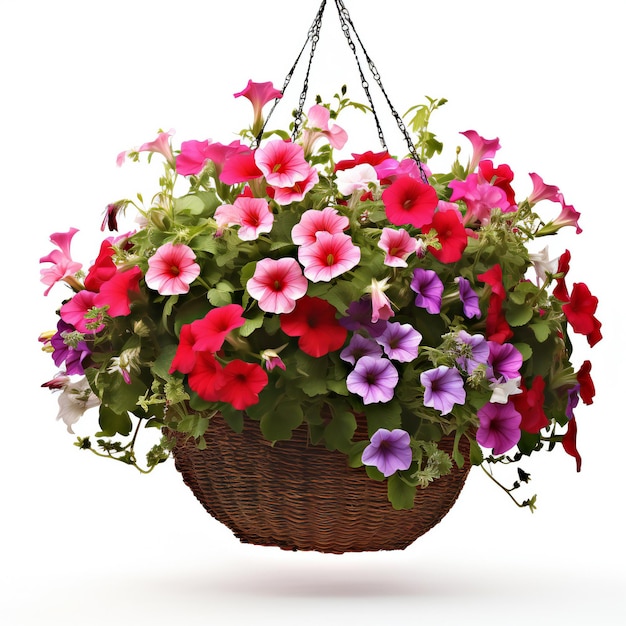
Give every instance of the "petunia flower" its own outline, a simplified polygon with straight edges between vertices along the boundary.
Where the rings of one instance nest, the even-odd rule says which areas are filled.
[[[485,159],[480,161],[478,173],[479,180],[483,181],[501,189],[505,192],[508,205],[506,209],[502,208],[503,212],[510,212],[516,209],[515,193],[511,185],[514,178],[514,174],[510,167],[504,163],[494,167],[492,160]]]
[[[256,164],[254,151],[242,147],[230,153],[228,153],[219,172],[219,180],[226,185],[234,185],[254,180],[262,177],[263,173]]]
[[[489,400],[491,403],[502,404],[506,404],[509,400],[509,396],[515,396],[524,392],[520,389],[521,379],[519,375],[518,377],[506,380],[502,378],[495,381],[489,384],[489,389],[493,392]]]
[[[408,267],[406,259],[420,248],[420,242],[415,238],[410,236],[406,230],[402,229],[395,229],[384,227],[378,245],[386,254],[384,260],[384,264],[391,267]]]
[[[299,337],[298,344],[299,348],[308,355],[315,357],[323,356],[342,347],[347,336],[347,331],[336,319],[337,311],[330,303],[323,299],[305,295],[297,301],[293,311],[280,316],[280,323],[281,329],[287,336]]]
[[[590,374],[591,368],[591,362],[585,359],[576,375],[577,380],[580,386],[579,394],[584,403],[588,405],[592,404],[595,393],[595,387]]]
[[[307,279],[303,276],[301,267],[294,259],[288,257],[279,259],[264,258],[257,263],[253,277],[247,282],[246,287],[249,294],[258,301],[259,307],[264,311],[272,313],[289,313],[294,310],[296,303],[306,292],[308,285]]]
[[[412,462],[412,451],[410,445],[410,436],[406,431],[399,429],[390,430],[382,428],[376,431],[372,436],[370,440],[370,444],[364,449],[361,459],[364,465],[374,466],[386,477],[390,476],[399,470],[404,470],[409,468]]]
[[[341,359],[354,365],[362,356],[370,356],[376,358],[380,358],[383,353],[382,347],[375,341],[360,334],[354,334],[351,339],[348,345],[341,351],[340,356]]]
[[[274,186],[273,189],[274,200],[280,205],[285,206],[292,203],[301,201],[319,180],[319,174],[315,168],[310,167],[305,177],[301,180],[296,181],[291,185],[283,187]]]
[[[307,120],[302,135],[302,144],[305,155],[311,154],[314,146],[320,139],[324,138],[328,140],[331,146],[336,149],[342,149],[347,141],[348,137],[346,131],[336,124],[329,125],[330,119],[330,113],[329,109],[321,105],[316,104],[311,107],[307,114]]]
[[[200,267],[195,261],[196,255],[190,247],[184,244],[174,244],[169,242],[159,247],[153,256],[148,259],[149,268],[145,276],[145,280],[148,287],[155,290],[161,295],[175,295],[189,293],[190,284],[200,275]]]
[[[457,277],[455,280],[459,287],[459,296],[463,306],[463,311],[466,318],[481,317],[481,311],[479,305],[479,299],[477,294],[472,288],[469,280],[463,277]]]
[[[331,207],[327,207],[322,210],[309,209],[302,214],[299,222],[292,228],[291,237],[294,244],[299,245],[310,245],[316,242],[318,232],[326,232],[332,235],[333,234],[343,233],[349,226],[349,219],[345,216],[339,215],[337,209]]]
[[[235,359],[226,364],[221,373],[216,388],[220,400],[228,403],[238,410],[244,410],[259,402],[259,393],[268,385],[268,376],[261,366],[255,363],[248,363],[239,359]]]
[[[437,212],[434,215],[431,222],[423,226],[423,232],[435,231],[440,248],[429,246],[428,250],[435,258],[443,263],[453,263],[461,259],[463,252],[466,248],[468,239],[466,231],[456,212],[452,211]]]
[[[128,315],[130,311],[131,294],[140,294],[139,281],[142,275],[141,267],[135,266],[130,269],[117,271],[114,276],[101,285],[99,293],[94,297],[94,306],[101,308],[107,307],[107,314],[111,317],[115,317]]]
[[[542,178],[537,173],[529,173],[533,184],[533,189],[527,200],[531,207],[542,200],[548,200],[554,202],[558,202],[560,192],[557,186],[545,184]]]
[[[66,281],[72,286],[78,286],[76,281],[73,277],[82,267],[82,263],[72,261],[70,249],[72,239],[79,230],[75,228],[71,228],[67,233],[53,233],[50,237],[50,241],[59,248],[40,258],[40,263],[52,263],[51,267],[41,269],[41,282],[48,287],[43,294],[47,296],[53,286],[60,281]]]
[[[227,226],[239,226],[237,234],[242,241],[254,241],[263,233],[270,233],[274,222],[274,216],[269,207],[267,200],[239,195],[232,205],[222,205],[216,209],[214,216],[220,228]]]
[[[226,338],[233,330],[242,326],[247,321],[243,317],[243,308],[238,304],[233,303],[211,309],[203,318],[196,320],[190,324],[193,340],[193,350],[197,352],[217,352],[221,349]]]
[[[385,206],[385,212],[389,221],[395,225],[410,225],[419,228],[432,221],[438,200],[436,191],[432,186],[415,179],[408,175],[398,176],[383,192],[382,199]]]
[[[357,361],[353,370],[346,378],[347,390],[360,396],[363,400],[364,404],[383,403],[390,401],[394,395],[394,391],[399,379],[398,372],[389,360],[370,356],[364,356]]]
[[[56,419],[63,421],[66,425],[69,433],[74,433],[72,427],[88,409],[98,406],[100,402],[99,398],[93,393],[89,385],[88,378],[84,377],[76,382],[68,383],[63,389],[58,399],[59,409]]]
[[[386,324],[385,330],[375,339],[384,349],[384,351],[388,358],[400,362],[412,362],[418,355],[418,348],[423,336],[409,324],[403,324],[395,322]]]
[[[585,283],[574,283],[569,302],[563,305],[562,309],[568,322],[576,333],[586,335],[590,346],[595,345],[602,337],[600,330],[601,324],[594,315],[598,304],[598,299],[591,294]]]
[[[489,341],[489,352],[488,363],[492,371],[490,378],[494,381],[498,381],[501,378],[508,380],[516,378],[520,375],[520,371],[523,361],[522,355],[519,351],[513,344],[507,343],[501,344],[493,341]]]
[[[548,274],[553,275],[557,272],[558,263],[558,259],[549,260],[548,246],[545,246],[539,253],[529,253],[529,259],[532,263],[536,273],[539,284],[547,280]]]
[[[259,83],[249,80],[245,88],[241,91],[234,94],[235,98],[243,96],[249,100],[253,107],[253,118],[252,131],[255,136],[259,133],[263,125],[263,119],[262,110],[265,105],[272,100],[282,98],[282,92],[274,88],[272,82],[267,82]]]
[[[455,404],[464,404],[466,397],[463,380],[457,369],[441,365],[434,369],[428,370],[424,372],[420,375],[420,381],[424,388],[424,405],[436,409],[443,415],[447,415],[452,409]]]
[[[370,185],[378,187],[378,176],[373,166],[368,163],[362,163],[345,170],[338,170],[336,173],[336,182],[337,188],[340,194],[346,197],[350,196],[357,191],[369,191]]]
[[[363,164],[368,164],[375,167],[387,160],[392,158],[388,151],[384,150],[376,153],[369,151],[360,154],[352,153],[352,159],[347,159],[337,162],[335,166],[335,172],[352,169],[356,166]]]
[[[528,389],[523,381],[521,383],[521,394],[516,396],[512,399],[516,410],[520,413],[521,417],[520,427],[523,431],[534,434],[538,433],[544,428],[550,425],[550,421],[547,417],[544,411],[544,399],[545,381],[542,376],[538,375],[533,378],[531,387]]]
[[[437,314],[441,311],[442,297],[444,286],[440,278],[434,270],[426,270],[422,268],[416,268],[413,273],[413,278],[410,285],[412,290],[416,293],[415,304],[421,308],[425,308],[430,314]]]
[[[518,443],[521,435],[520,427],[521,415],[515,408],[514,403],[510,401],[506,404],[499,404],[487,403],[477,411],[480,424],[476,434],[476,441],[485,448],[492,448],[495,455],[504,454]]]
[[[372,337],[376,337],[382,333],[387,323],[384,319],[380,319],[376,322],[372,322],[372,308],[370,295],[365,295],[357,301],[350,303],[346,312],[346,316],[340,319],[340,324],[349,330],[356,331],[364,331]]]
[[[200,352],[195,356],[193,367],[188,374],[188,383],[190,388],[197,393],[199,397],[208,402],[214,402],[219,401],[222,397],[220,391],[222,384],[221,380],[223,368],[211,352]]]
[[[160,153],[166,160],[173,169],[176,165],[176,161],[173,154],[170,142],[170,137],[174,134],[174,130],[171,129],[165,132],[160,132],[155,140],[143,144],[138,148],[119,153],[116,159],[117,166],[121,166],[124,162],[127,156],[142,152],[149,152],[151,157],[151,153]]]
[[[255,162],[265,177],[268,184],[274,187],[283,188],[293,187],[298,182],[304,181],[310,174],[311,167],[304,157],[302,147],[289,141],[279,139],[268,142],[255,151]]]
[[[374,324],[380,320],[387,320],[394,315],[390,300],[384,293],[388,288],[389,277],[385,277],[382,281],[372,278],[370,285],[366,288],[367,292],[371,294],[372,314],[371,320]]]
[[[298,251],[298,259],[304,267],[304,276],[314,282],[327,282],[353,268],[359,263],[361,256],[360,248],[353,244],[351,237],[343,233],[332,234],[322,231],[317,234],[316,241],[312,244],[300,247]]]
[[[96,333],[102,331],[105,327],[100,316],[94,317],[89,315],[93,310],[97,310],[98,306],[95,303],[95,299],[98,294],[86,290],[82,290],[76,294],[69,300],[62,305],[60,309],[60,318],[67,324],[72,326],[81,333]]]
[[[566,453],[574,457],[576,461],[577,472],[581,471],[582,460],[579,452],[578,452],[576,443],[577,437],[577,424],[575,418],[569,420],[566,433],[563,437],[562,442],[563,447]]]
[[[472,335],[464,330],[460,330],[456,338],[460,355],[457,359],[457,365],[464,371],[471,375],[479,365],[486,365],[489,357],[489,344],[483,335],[477,334]]]
[[[468,165],[468,172],[473,172],[481,160],[492,158],[498,149],[500,149],[499,139],[497,138],[490,140],[485,139],[473,130],[469,130],[460,133],[470,140],[473,148],[473,152],[472,157]]]
[[[53,349],[52,356],[55,365],[60,368],[64,364],[66,374],[71,375],[84,375],[84,363],[91,354],[91,350],[86,340],[82,338],[74,342],[65,340],[78,331],[71,325],[60,319],[57,325],[57,330],[49,341]]]
[[[453,191],[449,201],[463,200],[468,208],[464,220],[464,225],[471,225],[478,223],[485,225],[489,223],[493,209],[498,208],[503,212],[510,212],[517,208],[508,201],[506,191],[488,182],[481,182],[477,174],[471,174],[464,180],[452,180],[448,185]]]

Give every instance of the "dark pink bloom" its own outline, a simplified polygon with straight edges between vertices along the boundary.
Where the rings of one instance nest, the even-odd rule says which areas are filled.
[[[477,221],[484,225],[489,222],[493,209],[498,208],[504,212],[514,211],[516,207],[511,205],[507,198],[505,190],[488,182],[481,182],[477,174],[470,174],[466,180],[453,180],[448,185],[453,191],[450,200],[453,202],[460,199],[464,201],[467,207],[464,223],[470,225]]]
[[[261,130],[263,122],[262,115],[262,110],[265,105],[272,100],[282,97],[282,92],[274,88],[272,82],[257,83],[249,80],[247,86],[240,92],[233,94],[236,98],[242,96],[246,98],[252,103],[254,115],[253,130],[255,134]]]
[[[542,178],[537,173],[529,173],[533,184],[533,190],[531,194],[528,198],[528,201],[531,206],[542,200],[548,200],[554,202],[559,202],[559,189],[557,186],[545,184]]]
[[[96,306],[95,301],[97,294],[86,290],[82,290],[77,293],[69,300],[61,306],[60,313],[61,319],[67,324],[72,326],[82,333],[91,333],[101,331],[104,327],[100,319],[93,319],[84,317]]]
[[[488,403],[478,410],[478,416],[480,425],[477,431],[476,439],[479,444],[486,448],[492,448],[495,455],[504,454],[518,443],[521,435],[520,425],[521,421],[521,415],[515,408],[513,403],[510,399],[506,404]]]
[[[196,140],[189,140],[181,143],[180,153],[176,158],[176,169],[177,173],[184,176],[195,175],[201,172],[207,162],[210,158],[209,148],[209,140],[200,141]]]
[[[219,177],[220,181],[228,185],[233,185],[260,178],[263,174],[256,164],[254,152],[251,150],[238,149],[227,156],[223,164]]]
[[[73,237],[79,230],[71,227],[67,233],[53,233],[50,237],[50,241],[57,246],[60,250],[54,250],[47,255],[40,258],[40,263],[52,263],[51,267],[41,269],[41,282],[48,287],[43,294],[47,296],[53,285],[62,280],[70,279],[82,268],[82,264],[72,260],[70,250],[71,242]]]
[[[486,182],[501,189],[505,192],[507,200],[510,206],[509,210],[516,205],[515,194],[511,184],[514,178],[514,173],[508,165],[504,164],[494,167],[492,160],[482,160],[479,164],[479,176]]]
[[[490,140],[485,139],[473,130],[469,130],[460,133],[470,140],[473,148],[473,154],[468,167],[468,172],[472,173],[482,159],[489,159],[493,157],[498,149],[500,149],[499,139],[497,138]]]

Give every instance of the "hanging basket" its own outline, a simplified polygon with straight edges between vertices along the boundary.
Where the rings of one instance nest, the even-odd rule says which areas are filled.
[[[242,433],[236,433],[217,415],[212,421],[206,436],[207,448],[199,451],[194,439],[178,435],[174,453],[175,463],[185,482],[206,510],[227,527],[244,543],[279,547],[286,550],[312,550],[328,553],[337,553],[404,549],[442,520],[457,499],[470,469],[468,441],[464,437],[459,447],[467,461],[461,469],[454,464],[451,473],[436,480],[426,488],[417,490],[414,509],[394,511],[387,497],[387,484],[369,478],[364,467],[349,468],[345,454],[309,444],[306,427],[297,428],[292,439],[272,444],[264,438],[255,422],[248,420]],[[452,452],[453,437],[443,438],[438,446],[447,452]]]

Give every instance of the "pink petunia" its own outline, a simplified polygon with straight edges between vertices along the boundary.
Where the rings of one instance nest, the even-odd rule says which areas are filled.
[[[406,259],[420,248],[420,244],[416,238],[410,236],[404,229],[395,229],[384,227],[381,236],[378,246],[386,253],[384,261],[385,265],[392,267],[408,267]]]
[[[490,140],[485,139],[473,130],[469,130],[460,133],[470,140],[473,148],[473,154],[470,162],[468,166],[468,172],[472,173],[482,159],[489,159],[493,157],[498,149],[500,149],[499,139],[497,138]]]
[[[282,92],[274,88],[272,82],[267,82],[259,83],[249,80],[245,88],[240,92],[234,94],[235,98],[243,96],[249,100],[253,107],[254,120],[253,123],[253,133],[255,134],[260,131],[263,124],[262,110],[265,105],[273,99],[277,99],[282,97]]]
[[[545,184],[542,178],[537,173],[529,173],[533,184],[533,190],[531,194],[528,198],[528,202],[531,206],[542,200],[548,200],[554,202],[559,202],[559,190],[558,186]]]
[[[41,282],[48,287],[43,294],[47,296],[53,285],[60,281],[65,280],[71,281],[74,275],[82,268],[82,264],[78,262],[74,262],[71,257],[70,247],[73,236],[79,231],[75,228],[71,228],[67,233],[53,233],[50,237],[50,241],[57,246],[60,250],[54,250],[47,255],[40,258],[40,263],[52,263],[51,267],[41,269]]]
[[[247,282],[246,287],[249,294],[258,301],[259,307],[264,311],[272,313],[288,313],[294,310],[297,300],[305,295],[308,285],[306,278],[302,274],[302,270],[297,262],[291,258],[283,258],[276,260],[269,258],[264,258],[257,263],[253,277]]]
[[[166,243],[160,247],[148,261],[149,268],[145,276],[146,283],[148,287],[155,290],[161,295],[174,295],[188,293],[191,283],[200,275],[200,267],[195,261],[196,255],[190,247],[184,244]]]
[[[258,239],[259,234],[270,232],[274,221],[274,215],[270,210],[267,201],[261,198],[256,198],[245,196],[239,196],[232,205],[223,205],[218,208],[215,213],[215,218],[220,228],[227,226],[239,226],[238,236],[243,241],[252,241]]]
[[[477,221],[484,225],[489,222],[493,209],[498,208],[503,212],[509,212],[515,210],[515,206],[510,204],[505,190],[486,182],[480,182],[478,174],[470,174],[465,181],[457,180],[451,181],[448,186],[453,190],[450,200],[453,202],[459,199],[463,199],[467,206],[467,211],[464,221],[465,225],[470,225]]]
[[[332,147],[336,149],[342,149],[347,141],[348,137],[346,131],[336,124],[329,126],[330,118],[330,110],[321,105],[313,105],[309,110],[307,116],[307,122],[303,134],[302,144],[305,154],[310,154],[318,140],[323,138],[327,139]]]
[[[296,182],[292,185],[288,187],[274,187],[274,200],[281,205],[287,205],[293,202],[300,202],[305,196],[319,180],[319,175],[316,169],[310,166],[308,173],[304,179]]]
[[[356,266],[360,260],[360,249],[354,245],[350,237],[343,233],[332,234],[325,232],[319,232],[315,243],[307,246],[300,246],[298,253],[298,258],[304,267],[304,275],[313,282],[328,281],[340,275]]]
[[[94,308],[98,306],[95,303],[96,293],[85,290],[82,290],[76,294],[69,300],[62,305],[60,311],[60,317],[64,322],[73,326],[80,332],[85,333],[98,332],[105,328],[100,319],[90,319],[85,316]]]
[[[278,188],[287,188],[292,187],[298,182],[304,181],[310,174],[311,167],[305,159],[302,147],[289,141],[279,140],[274,140],[269,142],[255,151],[255,160],[257,165],[262,172],[268,184]]]
[[[339,215],[337,210],[331,207],[327,207],[322,210],[311,209],[304,212],[301,217],[299,223],[294,226],[291,232],[292,242],[297,245],[309,245],[315,243],[318,232],[327,232],[331,234],[341,233],[347,229],[349,225],[349,219],[345,216]]]
[[[381,282],[373,278],[370,285],[367,289],[371,294],[372,314],[371,320],[374,324],[380,320],[387,320],[394,315],[390,300],[384,293],[389,287],[388,283],[389,277],[385,277]]]
[[[121,166],[124,162],[127,156],[131,153],[140,152],[159,153],[163,155],[169,164],[173,167],[175,167],[176,163],[170,143],[170,137],[174,134],[174,130],[172,129],[166,132],[160,132],[155,140],[142,144],[139,148],[119,153],[116,160],[117,165]]]

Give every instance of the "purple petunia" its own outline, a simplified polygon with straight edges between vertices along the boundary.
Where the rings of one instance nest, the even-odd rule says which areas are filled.
[[[397,323],[388,323],[384,331],[376,340],[383,348],[388,358],[401,362],[409,362],[415,359],[418,355],[418,347],[422,339],[422,335],[409,324],[403,324]]]
[[[489,340],[489,355],[488,362],[492,372],[490,376],[492,381],[498,381],[503,378],[506,381],[520,376],[519,371],[523,362],[522,354],[512,344],[508,343],[500,344]]]
[[[493,449],[493,453],[497,455],[505,453],[518,443],[521,435],[520,425],[521,421],[521,415],[515,408],[513,402],[509,400],[508,404],[498,404],[488,403],[478,410],[478,416],[480,424],[476,436],[477,442],[484,447]]]
[[[386,320],[380,319],[376,322],[372,322],[372,309],[371,296],[367,295],[351,303],[347,310],[347,316],[340,319],[339,323],[348,330],[356,331],[361,330],[367,331],[371,337],[376,337],[383,331],[387,324]]]
[[[441,311],[442,297],[444,286],[441,280],[435,271],[416,268],[413,274],[413,278],[410,285],[412,290],[416,293],[415,303],[417,307],[425,308],[430,314],[437,314]]]
[[[481,311],[479,307],[479,299],[477,294],[472,288],[469,280],[462,277],[457,277],[455,280],[459,287],[459,296],[463,306],[464,315],[468,318],[479,317],[481,316]]]
[[[373,340],[365,337],[359,334],[354,334],[348,345],[341,351],[340,355],[341,359],[354,365],[362,356],[382,357],[382,348]]]
[[[424,388],[424,405],[440,411],[442,415],[449,414],[455,404],[464,404],[466,397],[466,393],[463,384],[463,380],[457,369],[444,366],[440,366],[434,369],[423,372],[420,376],[420,380]]]
[[[382,428],[377,430],[371,438],[370,443],[364,450],[362,454],[362,461],[365,465],[374,466],[386,477],[390,476],[398,470],[408,469],[412,461],[412,452],[410,446],[410,439],[409,435],[406,431],[399,429],[395,429],[391,431]]]
[[[392,363],[386,359],[369,356],[364,356],[358,360],[353,371],[348,375],[346,380],[348,390],[362,397],[364,404],[389,402],[393,397],[395,388],[399,379],[398,373]]]
[[[464,330],[458,332],[457,341],[461,355],[456,362],[461,369],[471,375],[478,365],[487,363],[490,351],[488,343],[484,336],[479,334],[473,335]]]
[[[61,367],[65,362],[65,370],[68,375],[84,375],[83,361],[92,354],[85,340],[78,341],[74,347],[65,343],[65,336],[77,330],[71,325],[59,319],[57,326],[57,331],[51,339],[51,344],[53,348],[52,358],[56,366]]]

